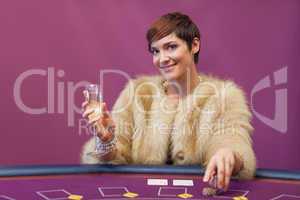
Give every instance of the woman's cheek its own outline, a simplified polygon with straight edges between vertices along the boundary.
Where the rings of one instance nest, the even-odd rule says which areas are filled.
[[[155,67],[159,67],[159,63],[157,58],[153,58],[153,64]]]
[[[182,55],[182,53],[178,50],[173,52],[170,54],[171,59],[175,61],[176,62],[180,62]]]

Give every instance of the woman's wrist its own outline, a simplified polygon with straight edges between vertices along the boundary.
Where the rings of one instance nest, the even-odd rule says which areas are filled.
[[[106,140],[104,141],[100,139],[102,138],[97,137],[96,142],[96,151],[101,155],[107,154],[108,153],[112,151],[115,147],[116,143],[116,139],[114,134],[112,134],[111,138],[108,139],[110,140]]]

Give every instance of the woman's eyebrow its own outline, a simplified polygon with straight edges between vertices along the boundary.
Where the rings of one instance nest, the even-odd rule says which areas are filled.
[[[176,43],[176,41],[169,41],[163,44],[164,47],[168,46],[172,43]]]
[[[176,41],[169,41],[167,42],[162,44],[163,47],[165,47],[171,44],[172,43],[176,43]],[[151,49],[158,49],[158,47],[152,46],[151,45]]]

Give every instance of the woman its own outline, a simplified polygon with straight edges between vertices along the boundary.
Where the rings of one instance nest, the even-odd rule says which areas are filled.
[[[235,175],[241,178],[250,178],[254,176],[256,163],[250,135],[253,129],[250,123],[251,116],[242,90],[232,82],[197,73],[196,66],[200,49],[200,34],[198,28],[187,15],[176,12],[167,14],[155,21],[147,32],[147,37],[149,50],[153,55],[153,62],[160,72],[160,76],[145,76],[130,81],[121,93],[112,110],[112,116],[108,113],[105,103],[101,103],[103,114],[99,113],[99,105],[94,106],[85,101],[83,105],[84,111],[83,116],[88,118],[90,123],[97,127],[98,143],[97,148],[105,152],[96,158],[86,155],[95,148],[95,143],[92,139],[83,146],[82,162],[86,163],[159,164],[171,163],[176,164],[198,164],[206,167],[204,178],[205,183],[217,174],[218,180],[217,187],[227,191],[230,181],[230,177]]]

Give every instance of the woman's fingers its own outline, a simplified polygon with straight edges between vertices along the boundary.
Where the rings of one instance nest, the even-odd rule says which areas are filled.
[[[83,93],[84,98],[85,96],[85,101],[87,101],[88,103],[89,99],[89,94],[87,90],[84,90]]]
[[[89,115],[88,118],[88,123],[91,124],[98,123],[101,118],[101,115],[94,113],[93,113]]]
[[[89,101],[86,101],[81,104],[84,110],[84,111],[82,115],[84,118],[87,118],[89,124],[95,127],[96,128],[98,137],[103,141],[105,141],[111,138],[113,133],[112,134],[113,131],[108,130],[110,126],[111,127],[114,128],[113,121],[111,117],[107,108],[106,103],[102,102],[103,103],[89,105]]]
[[[216,159],[212,158],[211,159],[209,162],[207,166],[203,180],[204,182],[208,182],[210,180],[214,173],[216,166],[215,160]]]
[[[112,121],[110,117],[106,116],[103,116],[99,119],[99,123],[103,125],[105,127],[107,127],[110,123],[111,125],[111,121]]]
[[[90,106],[88,102],[86,101],[85,100],[82,104],[82,106],[84,110],[83,114],[81,115],[84,117],[88,117],[86,116],[92,113],[97,113],[95,114],[100,115],[104,113],[106,116],[107,114],[107,113],[102,111],[105,109],[107,110],[107,109],[104,105],[106,104],[104,103],[100,104],[102,105],[96,105]]]
[[[231,175],[233,170],[233,166],[231,158],[227,158],[229,159],[226,159],[225,166],[225,177],[224,190],[227,191],[229,187]]]
[[[109,112],[107,106],[105,102],[104,101],[101,105],[102,110],[103,114],[103,117],[109,117]]]
[[[84,118],[85,116],[88,120],[88,123],[93,125],[97,125],[97,123],[98,123],[104,127],[106,127],[110,124],[112,120],[110,116],[105,103],[100,104],[101,108],[98,106],[94,106],[93,108],[89,108],[84,111],[83,116]]]
[[[85,110],[86,106],[90,103],[88,101],[84,101],[81,106],[83,110],[84,108]]]
[[[82,117],[84,117],[84,118],[91,114],[95,111],[93,108],[89,108],[87,109],[83,112]]]
[[[232,151],[227,149],[220,149],[212,158],[207,167],[203,181],[205,182],[208,180],[212,180],[213,172],[217,175],[216,180],[216,185],[210,185],[216,187],[225,191],[227,191],[229,187],[230,181],[233,171],[234,168],[236,164],[236,160]]]
[[[225,176],[225,166],[224,159],[223,157],[219,157],[219,159],[217,159],[217,178],[218,182],[217,184],[218,188],[222,189],[224,188]]]

